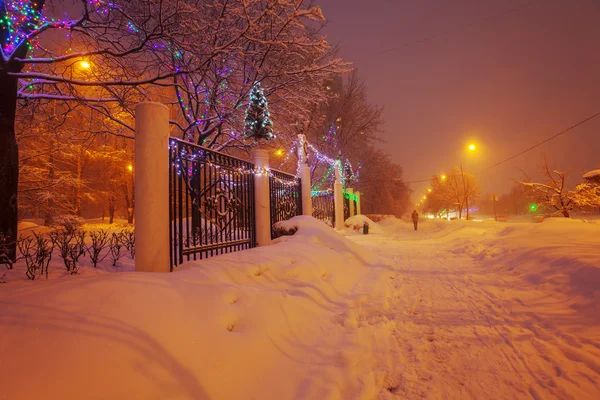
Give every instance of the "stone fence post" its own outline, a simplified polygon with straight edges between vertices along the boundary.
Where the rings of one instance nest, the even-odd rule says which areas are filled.
[[[135,270],[147,272],[170,272],[169,241],[169,115],[169,109],[163,104],[152,102],[144,102],[136,105],[135,114],[135,175],[134,179],[135,187],[135,216],[134,220],[136,245]]]
[[[269,175],[266,171],[269,167],[269,154],[267,150],[263,149],[252,149],[252,158],[256,171],[254,175],[255,207],[256,242],[258,246],[271,245],[271,215],[270,202]]]
[[[343,189],[341,181],[341,176],[340,169],[338,164],[336,164],[334,172],[335,172],[334,195],[334,201],[335,223],[335,229],[344,229],[344,204]]]
[[[307,143],[305,135],[300,134],[298,135],[297,146],[298,162],[297,175],[301,180],[302,211],[302,215],[312,216],[313,211],[312,208],[311,185],[310,170],[307,157]]]

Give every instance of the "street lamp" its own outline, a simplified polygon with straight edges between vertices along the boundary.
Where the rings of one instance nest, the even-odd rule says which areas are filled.
[[[446,180],[446,175],[441,175],[441,179],[442,181]]]
[[[469,207],[468,198],[467,185],[464,176],[464,174],[462,162],[462,158],[461,156],[460,162],[461,176],[463,184],[463,188],[465,195],[465,200],[466,210],[467,216],[466,214],[466,219],[469,220]],[[471,143],[472,144],[469,144],[467,148],[471,152],[475,151],[476,147],[475,144]]]
[[[131,164],[130,163],[127,167],[127,168],[129,172],[133,172],[133,165]]]

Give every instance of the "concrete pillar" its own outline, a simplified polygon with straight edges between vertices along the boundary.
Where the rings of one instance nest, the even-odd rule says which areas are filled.
[[[299,133],[297,143],[298,161],[297,176],[301,179],[302,187],[301,185],[302,207],[302,215],[312,216],[312,205],[311,188],[310,169],[308,164],[307,151],[307,143],[305,135]]]
[[[271,245],[270,195],[269,186],[269,177],[268,173],[261,173],[257,172],[269,168],[269,155],[267,150],[261,149],[255,149],[251,151],[254,165],[257,171],[254,175],[255,205],[255,216],[256,238],[256,242],[258,246]]]
[[[344,213],[343,204],[344,206],[343,190],[341,180],[341,176],[339,168],[336,166],[335,170],[334,197],[335,224],[335,229],[344,229]]]
[[[135,117],[135,199],[135,223],[136,247],[135,270],[146,272],[170,272],[169,241],[169,144],[169,110],[164,104],[150,102],[136,104]]]
[[[357,215],[361,215],[361,194],[358,190],[355,194],[357,199],[356,206],[356,213]]]
[[[351,217],[355,215],[356,215],[355,210],[354,199],[353,201],[354,196],[351,196],[349,203],[349,214]],[[353,188],[346,188],[346,193],[353,195],[354,193]]]

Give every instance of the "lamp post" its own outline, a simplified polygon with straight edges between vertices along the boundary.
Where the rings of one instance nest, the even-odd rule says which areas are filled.
[[[461,177],[463,185],[463,190],[465,195],[466,213],[467,213],[466,218],[468,221],[469,217],[469,209],[468,198],[468,194],[466,186],[466,182],[464,176],[463,166],[462,164],[462,160],[461,158],[460,163]]]
[[[467,216],[466,214],[466,219],[469,220],[469,206],[468,199],[469,195],[467,189],[468,186],[465,179],[462,161],[462,157],[461,156],[460,162],[461,176],[463,185],[463,189],[465,194],[465,200],[466,210]],[[468,146],[468,150],[472,152],[476,149],[476,147],[473,143]]]

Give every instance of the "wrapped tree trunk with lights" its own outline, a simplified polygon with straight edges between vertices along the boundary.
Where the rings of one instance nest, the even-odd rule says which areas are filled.
[[[19,78],[12,74],[18,74],[23,70],[24,64],[15,60],[26,58],[31,44],[26,39],[34,30],[39,21],[39,14],[45,5],[45,0],[32,1],[21,4],[8,3],[8,8],[5,0],[0,0],[0,94],[0,157],[0,219],[0,233],[7,237],[9,243],[7,256],[13,260],[16,258],[16,242],[18,222],[18,201],[19,155],[15,132],[15,121]],[[21,9],[18,15],[9,7]],[[14,28],[21,26],[20,31]],[[18,21],[19,25],[14,23]]]

